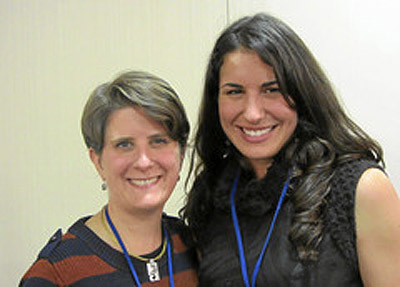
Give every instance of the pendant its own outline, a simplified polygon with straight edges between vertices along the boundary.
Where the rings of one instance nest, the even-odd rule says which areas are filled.
[[[150,261],[146,263],[147,270],[150,282],[155,282],[160,280],[160,276],[158,268],[158,264],[157,263],[154,259],[150,259]]]

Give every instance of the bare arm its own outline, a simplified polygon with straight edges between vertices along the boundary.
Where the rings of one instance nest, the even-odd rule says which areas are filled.
[[[378,169],[371,168],[367,170],[362,176],[358,184],[356,194],[355,214],[357,241],[357,248],[360,270],[362,279],[366,287],[396,287],[400,286],[400,200],[393,186],[390,181],[384,173]]]

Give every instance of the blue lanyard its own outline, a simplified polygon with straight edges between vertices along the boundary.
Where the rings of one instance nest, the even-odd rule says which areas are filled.
[[[244,249],[238,219],[236,212],[235,204],[234,199],[236,193],[238,182],[240,175],[240,170],[239,170],[234,181],[231,191],[230,199],[231,203],[231,208],[232,216],[239,253],[240,259],[240,263],[243,280],[246,287],[250,287],[249,279],[248,277],[246,261],[244,253]],[[254,269],[252,276],[251,287],[255,287],[256,280],[266,250],[279,212],[282,205],[283,200],[286,194],[290,181],[290,175],[285,183],[281,193],[279,201],[272,220],[267,236]]]
[[[119,243],[121,248],[122,248],[124,255],[129,266],[132,276],[133,276],[136,283],[137,287],[141,287],[141,284],[138,276],[134,268],[132,261],[126,248],[116,228],[111,220],[111,219],[108,212],[108,208],[106,205],[105,209],[105,213],[108,223]],[[171,248],[168,237],[168,235],[165,228],[163,228],[165,239],[166,237],[167,245],[168,265],[169,277],[170,287],[174,287],[173,272]]]

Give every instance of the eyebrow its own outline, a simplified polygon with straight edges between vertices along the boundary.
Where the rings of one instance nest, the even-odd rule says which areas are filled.
[[[131,137],[119,137],[117,138],[112,139],[109,141],[113,144],[114,144],[124,141],[129,141],[134,139]]]
[[[278,83],[277,80],[272,80],[274,81],[270,81],[262,84],[262,87],[268,87]]]
[[[220,88],[229,87],[233,87],[240,88],[243,86],[241,85],[236,83],[226,82],[228,83],[224,83]],[[277,84],[277,80],[271,80],[273,81],[266,82],[262,84],[262,87],[267,87],[271,86],[275,84]]]
[[[114,144],[117,143],[124,141],[131,141],[135,139],[134,137],[126,136],[122,137],[120,137],[110,140],[110,142]],[[167,132],[162,132],[164,133],[156,133],[148,136],[147,138],[151,139],[159,137],[170,137]]]
[[[153,138],[164,137],[170,137],[167,132],[162,132],[164,133],[157,133],[149,136],[148,138],[153,139]]]

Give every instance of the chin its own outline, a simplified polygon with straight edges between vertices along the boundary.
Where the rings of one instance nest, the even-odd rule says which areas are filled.
[[[250,160],[255,161],[268,161],[272,160],[276,153],[266,153],[265,150],[261,152],[256,152],[254,151],[246,153],[242,153],[244,156]]]

